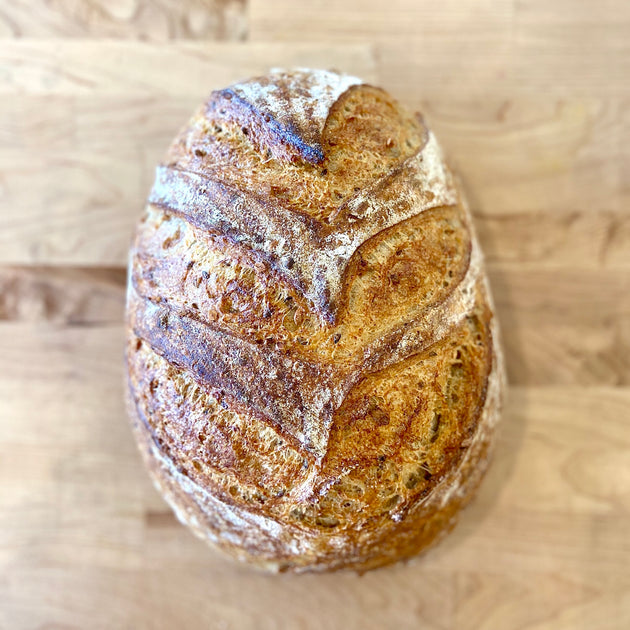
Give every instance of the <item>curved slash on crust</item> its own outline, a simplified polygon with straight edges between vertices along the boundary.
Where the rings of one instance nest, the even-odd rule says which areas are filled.
[[[427,501],[424,509],[436,506],[438,510],[446,506],[456,493],[461,499],[466,496],[470,485],[474,485],[485,471],[488,464],[488,455],[485,459],[474,464],[476,471],[472,474],[468,474],[470,462],[474,462],[481,445],[492,440],[493,432],[500,418],[502,402],[502,393],[505,389],[506,379],[503,356],[498,343],[498,325],[494,315],[490,321],[491,359],[491,366],[487,379],[476,432],[464,457],[450,479],[448,483],[440,483]]]
[[[475,287],[481,275],[482,257],[478,243],[471,233],[471,247],[469,263],[463,278],[444,300],[427,308],[422,316],[411,325],[403,325],[365,349],[362,372],[376,371],[392,365],[428,348],[442,339],[454,328],[458,326],[473,309],[475,304]]]
[[[128,310],[130,324],[136,335],[148,343],[159,354],[176,367],[187,369],[199,383],[214,389],[224,389],[240,403],[251,407],[264,419],[294,438],[319,461],[325,456],[334,415],[350,390],[365,373],[378,370],[424,350],[438,341],[469,314],[475,303],[475,285],[479,278],[481,259],[479,247],[473,239],[470,262],[464,278],[441,303],[427,309],[425,315],[411,326],[402,326],[366,348],[360,364],[347,366],[319,365],[285,352],[280,348],[265,348],[175,310],[163,304],[157,304],[138,294],[130,276],[128,290]]]
[[[337,405],[334,383],[340,379],[334,368],[315,365],[294,357],[260,348],[256,345],[212,328],[203,323],[139,296],[130,284],[128,292],[128,310],[130,324],[135,334],[146,342],[172,365],[189,370],[198,382],[216,389],[224,389],[240,403],[245,404],[294,437],[311,453],[320,459],[324,454],[334,409]]]
[[[441,151],[433,135],[429,133],[426,144],[419,152],[405,161],[402,166],[347,201],[333,225],[321,223],[308,216],[260,200],[249,193],[231,188],[200,174],[165,166],[158,167],[148,202],[160,206],[181,216],[199,228],[220,233],[262,255],[279,272],[298,288],[328,322],[334,323],[337,316],[344,274],[350,259],[358,247],[385,229],[432,208],[453,205],[459,201],[452,176],[444,164]]]
[[[270,151],[275,158],[300,159],[315,165],[323,162],[325,156],[321,144],[321,138],[331,106],[350,88],[363,82],[357,77],[321,70],[317,71],[297,69],[289,72],[281,70],[274,72],[269,76],[255,78],[213,93],[208,104],[213,119],[230,119],[246,126],[256,141]]]
[[[259,565],[276,570],[280,567],[276,557],[286,554],[289,546],[290,552],[297,555],[318,552],[316,538],[300,538],[290,534],[276,521],[257,512],[219,500],[209,489],[201,486],[180,471],[174,462],[161,451],[128,383],[127,392],[127,403],[130,414],[135,420],[135,429],[139,442],[146,446],[141,451],[147,463],[154,483],[172,507],[180,521],[190,527],[198,537],[208,541],[242,561],[253,559],[251,554],[255,554]],[[465,456],[454,471],[437,485],[427,500],[418,502],[410,512],[409,516],[422,512],[427,514],[443,509],[451,502],[467,503],[485,470],[488,463],[488,447],[492,440],[492,434],[500,415],[502,388],[505,384],[503,360],[498,344],[493,343],[492,364],[475,434]],[[315,570],[363,564],[365,560],[363,556],[352,559],[323,557]],[[342,535],[329,536],[333,549],[349,543]],[[498,339],[496,318],[490,322],[492,340]]]
[[[150,471],[154,485],[165,498],[182,524],[188,525],[198,537],[218,545],[220,537],[233,544],[248,549],[257,549],[270,554],[278,554],[282,548],[279,542],[282,531],[281,526],[272,519],[219,498],[207,487],[203,487],[189,477],[172,459],[163,452],[134,394],[131,385],[127,379],[126,388],[126,399],[128,412],[133,420],[133,428],[139,443],[144,445],[146,450],[141,449],[141,453]],[[260,532],[266,532],[262,541],[260,538]]]

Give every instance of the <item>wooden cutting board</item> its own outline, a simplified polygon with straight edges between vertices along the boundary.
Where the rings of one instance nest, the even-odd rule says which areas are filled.
[[[594,2],[567,0],[313,1],[277,0],[60,0],[2,1],[0,11],[0,629],[199,629],[553,629],[622,630],[630,627],[630,3],[620,0]],[[179,524],[150,484],[133,443],[122,404],[122,325],[126,250],[157,162],[172,136],[210,90],[278,65],[339,68],[389,88],[402,102],[422,111],[439,137],[470,198],[487,261],[503,333],[511,386],[495,459],[478,497],[449,538],[421,558],[364,575],[264,576],[214,554]]]

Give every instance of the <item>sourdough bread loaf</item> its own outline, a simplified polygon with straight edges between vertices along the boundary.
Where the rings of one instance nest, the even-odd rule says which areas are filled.
[[[503,372],[491,299],[469,213],[434,136],[420,117],[408,112],[385,92],[353,77],[326,71],[278,71],[213,93],[173,142],[155,180],[131,250],[127,310],[128,407],[140,448],[156,485],[182,521],[200,537],[237,558],[271,570],[369,569],[415,554],[452,527],[457,511],[469,500],[486,469],[501,400]]]

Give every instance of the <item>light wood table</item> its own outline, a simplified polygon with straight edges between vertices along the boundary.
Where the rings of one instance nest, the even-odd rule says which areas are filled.
[[[2,0],[0,12],[0,629],[354,629],[621,630],[630,628],[630,3],[623,0],[444,0],[438,1],[154,0]],[[424,112],[465,184],[486,256],[503,332],[511,386],[496,456],[479,495],[449,539],[419,559],[371,573],[297,577],[260,575],[216,555],[179,525],[150,483],[135,448],[122,404],[122,317],[127,247],[157,162],[174,134],[209,90],[283,64],[344,69],[390,89],[401,101]]]

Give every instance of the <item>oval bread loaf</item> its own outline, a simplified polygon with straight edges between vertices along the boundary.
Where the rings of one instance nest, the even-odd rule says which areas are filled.
[[[452,527],[457,511],[469,500],[486,468],[502,394],[503,373],[496,326],[481,256],[468,211],[434,137],[421,118],[406,111],[385,92],[350,76],[324,71],[279,71],[214,92],[174,141],[155,181],[131,251],[127,308],[128,406],[139,445],[155,482],[182,522],[205,540],[237,558],[271,570],[370,569],[417,553]]]

